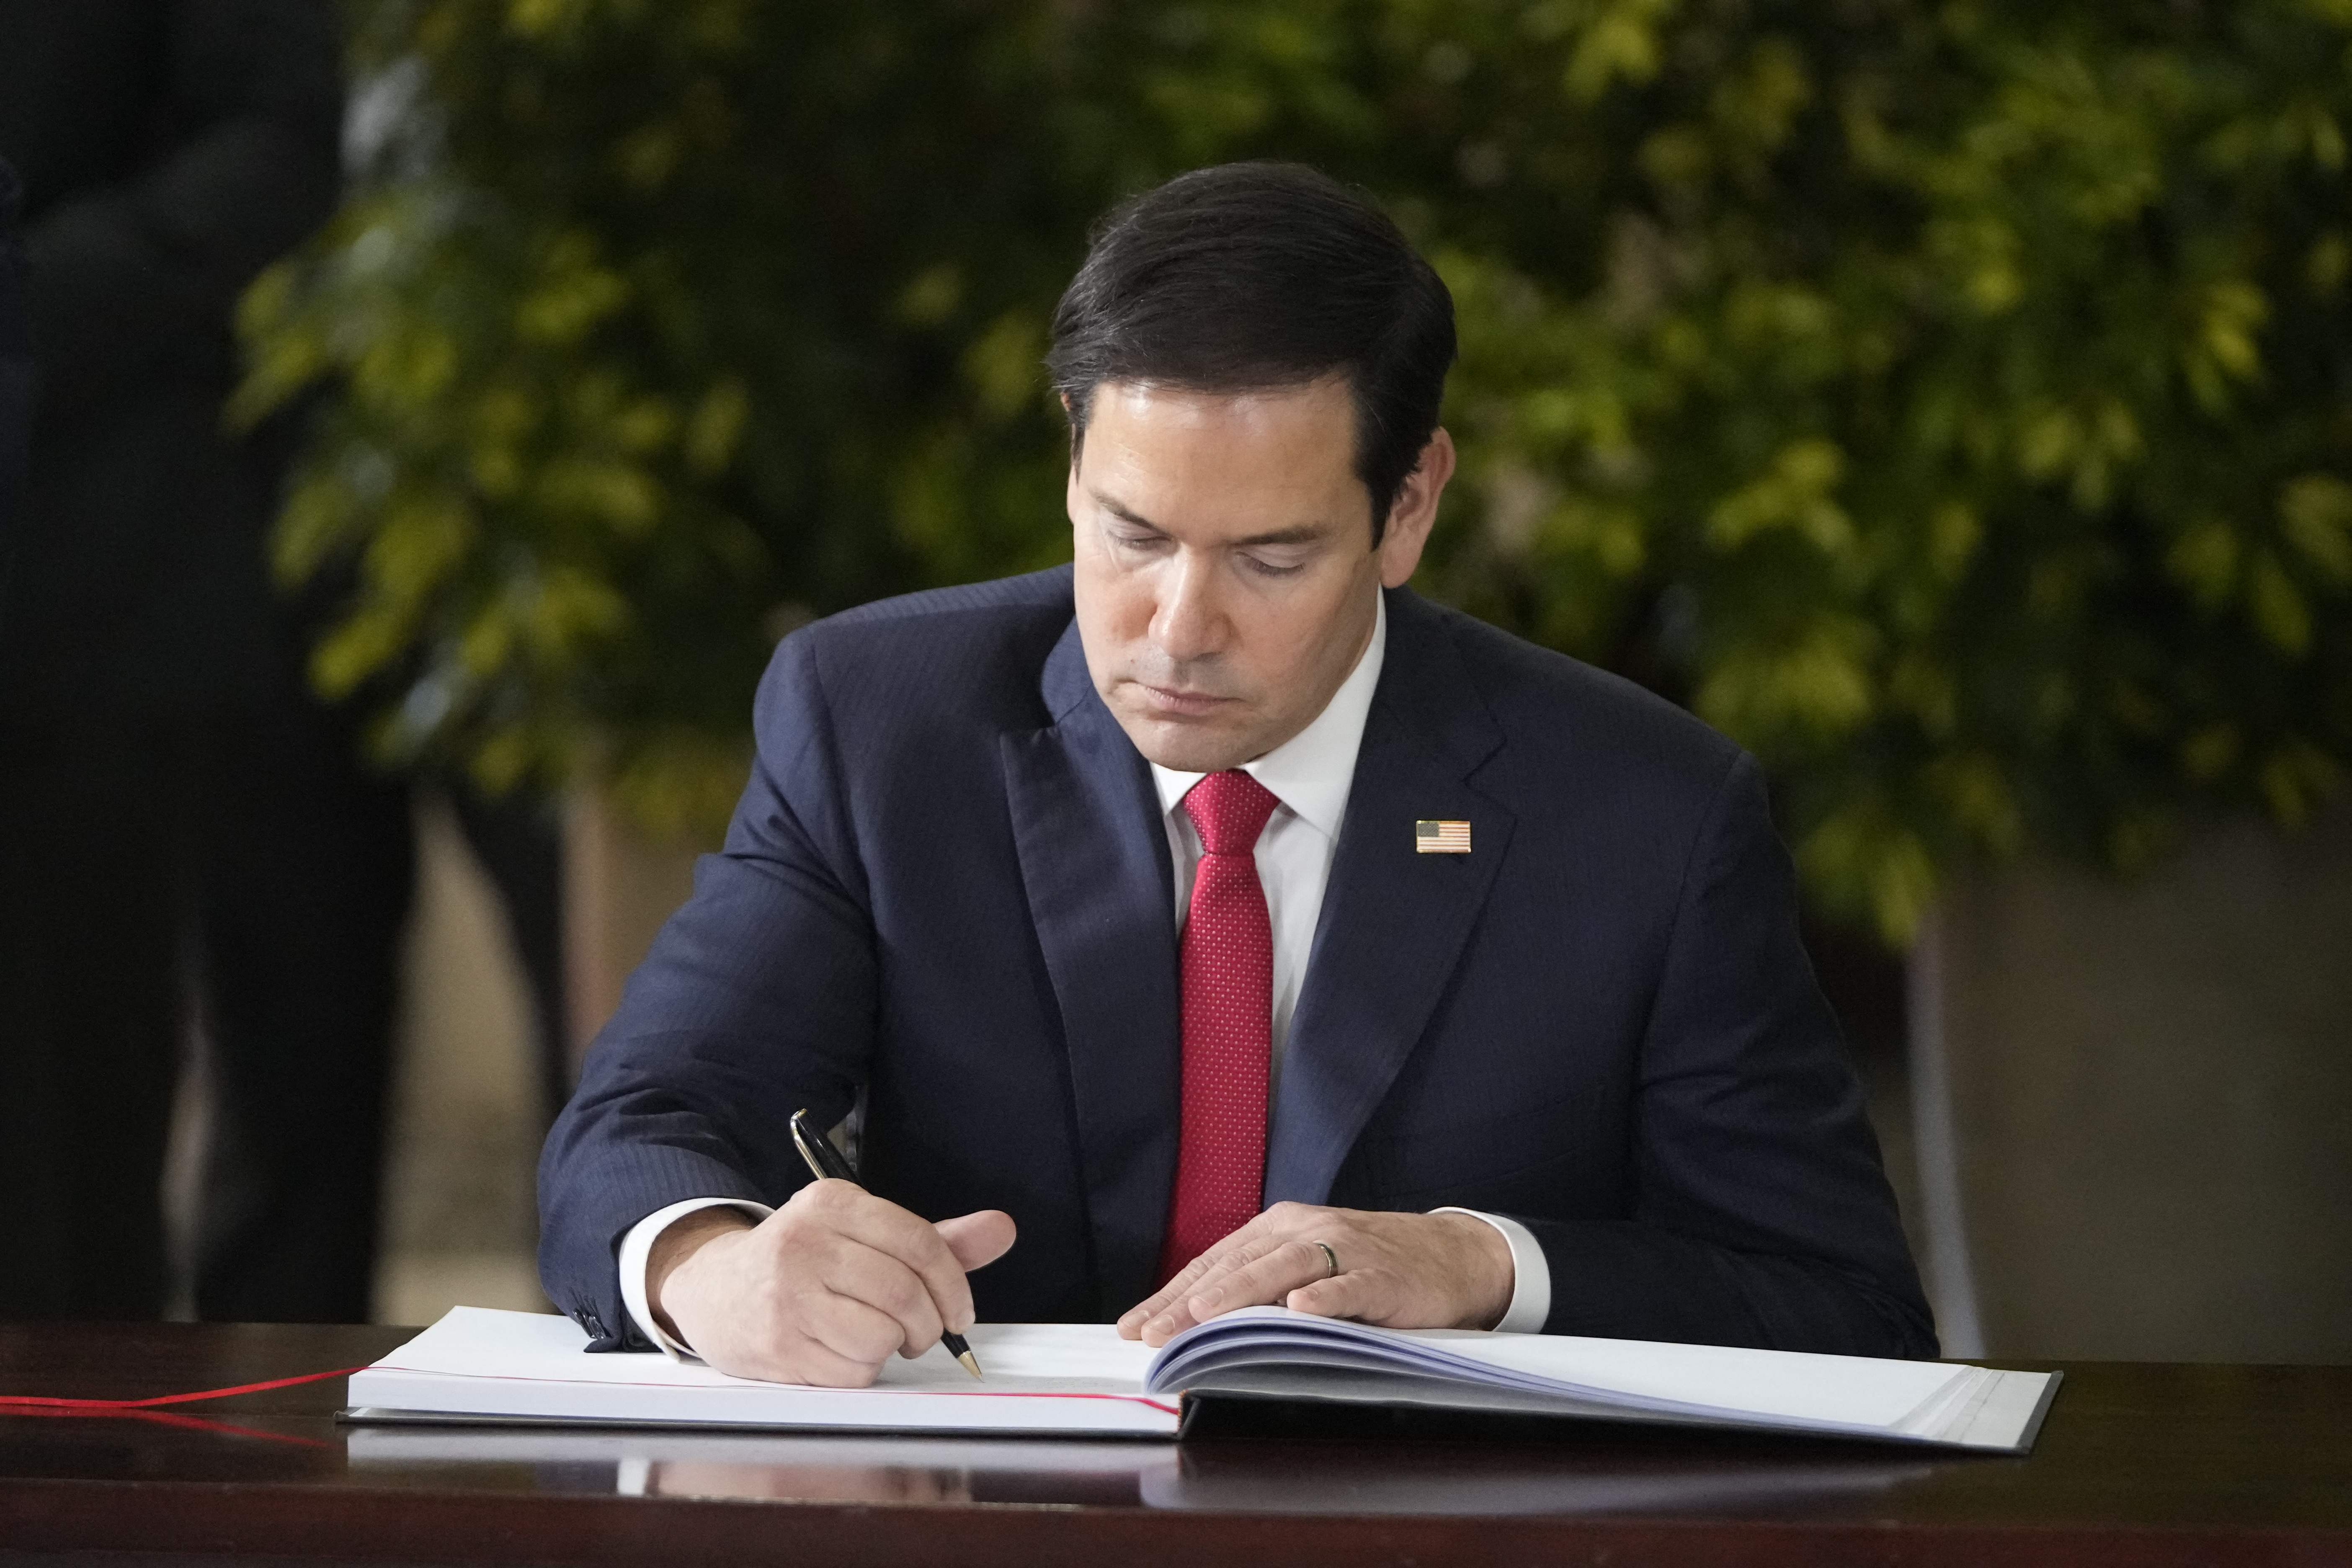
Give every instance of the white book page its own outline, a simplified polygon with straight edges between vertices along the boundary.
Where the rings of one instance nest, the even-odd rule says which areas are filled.
[[[2001,1371],[1988,1373],[1991,1381],[1981,1398],[1972,1400],[1952,1423],[1948,1436],[1956,1441],[1976,1447],[2014,1448],[2043,1412],[2057,1373]]]
[[[1283,1342],[1350,1343],[1364,1347],[1376,1361],[1477,1379],[1482,1370],[1515,1388],[1548,1385],[1568,1393],[1597,1392],[1663,1409],[1731,1413],[1847,1427],[1895,1428],[1969,1370],[1946,1364],[1675,1343],[1449,1330],[1400,1331],[1322,1320],[1280,1308],[1258,1308],[1227,1315],[1171,1342],[1171,1351],[1191,1335],[1258,1339],[1268,1360],[1284,1361]]]
[[[433,1326],[367,1369],[487,1379],[736,1389],[789,1387],[729,1376],[697,1362],[677,1362],[657,1352],[585,1353],[586,1335],[571,1320],[554,1315],[457,1307]],[[883,1368],[875,1387],[889,1391],[1024,1394],[1060,1393],[1139,1394],[1152,1352],[1138,1342],[1121,1340],[1113,1326],[1101,1324],[980,1324],[967,1337],[987,1376],[977,1383],[939,1345],[913,1362],[895,1357]]]
[[[1967,1369],[1939,1363],[1648,1342],[1534,1335],[1489,1335],[1481,1342],[1446,1346],[1481,1362],[1650,1400],[1798,1419],[1892,1428],[1964,1374]]]
[[[1121,1339],[1113,1324],[975,1324],[965,1337],[986,1376],[977,1384],[940,1344],[913,1361],[895,1357],[883,1367],[876,1388],[921,1388],[950,1392],[1052,1392],[1139,1394],[1153,1352],[1139,1342]]]

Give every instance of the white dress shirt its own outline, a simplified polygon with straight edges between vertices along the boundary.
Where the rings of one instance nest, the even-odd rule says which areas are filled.
[[[1386,617],[1381,600],[1366,650],[1321,713],[1295,737],[1241,768],[1279,800],[1255,846],[1255,862],[1267,903],[1273,940],[1269,1111],[1277,1094],[1286,1046],[1350,792],[1361,738],[1385,656]],[[739,1199],[702,1198],[676,1203],[639,1221],[625,1237],[617,1260],[626,1309],[646,1336],[674,1357],[686,1349],[660,1329],[648,1307],[646,1268],[653,1242],[665,1228],[685,1215],[711,1206],[733,1206],[757,1219],[773,1211]],[[1549,1265],[1530,1232],[1512,1219],[1467,1210],[1445,1208],[1433,1212],[1468,1214],[1494,1226],[1506,1238],[1514,1262],[1514,1292],[1498,1331],[1537,1332],[1549,1312]],[[1197,830],[1179,803],[1202,774],[1176,772],[1151,765],[1174,869],[1176,923],[1182,930],[1202,846]]]

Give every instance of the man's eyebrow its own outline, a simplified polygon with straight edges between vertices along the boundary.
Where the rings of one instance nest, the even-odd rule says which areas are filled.
[[[1235,548],[1246,548],[1312,543],[1319,542],[1327,536],[1328,530],[1318,524],[1299,524],[1255,535],[1232,542]]]
[[[1097,502],[1107,510],[1124,521],[1135,525],[1151,529],[1155,531],[1162,531],[1155,522],[1137,512],[1118,500],[1089,486],[1088,492]]]
[[[1234,548],[1251,548],[1318,542],[1327,536],[1328,530],[1320,524],[1297,524],[1230,542]],[[1165,532],[1160,526],[1115,498],[1089,486],[1088,494],[1105,510],[1132,525],[1150,529],[1156,532]]]

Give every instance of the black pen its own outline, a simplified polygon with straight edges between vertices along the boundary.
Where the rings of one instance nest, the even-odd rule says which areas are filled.
[[[805,1109],[793,1113],[790,1124],[793,1140],[804,1161],[817,1178],[856,1182],[856,1176],[828,1138],[815,1127]],[[981,1368],[964,1338],[957,1333],[942,1331],[941,1342],[961,1364],[976,1379],[983,1378]]]

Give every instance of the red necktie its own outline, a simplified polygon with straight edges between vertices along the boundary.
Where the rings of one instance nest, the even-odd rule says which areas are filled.
[[[1247,773],[1232,769],[1203,776],[1181,801],[1203,842],[1181,942],[1181,1112],[1179,1162],[1160,1264],[1161,1281],[1259,1213],[1263,1185],[1271,1040],[1272,938],[1268,910],[1255,862],[1255,843],[1279,800]]]

